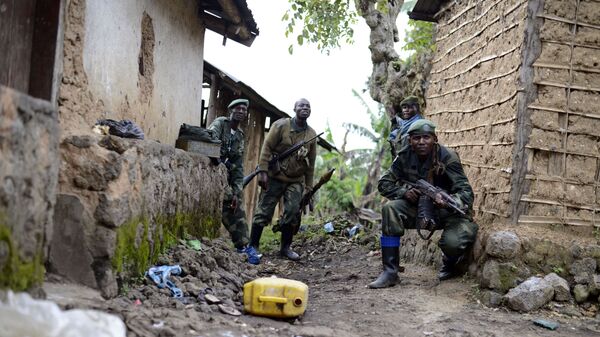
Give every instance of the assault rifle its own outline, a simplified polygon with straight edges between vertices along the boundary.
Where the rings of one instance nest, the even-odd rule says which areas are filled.
[[[311,191],[303,195],[301,200],[299,209],[298,213],[294,216],[293,229],[293,233],[296,234],[299,230],[301,219],[301,214],[308,204],[309,205],[315,193],[325,184],[330,180],[336,168],[332,168],[320,178],[318,182],[312,187]],[[279,223],[281,219],[281,217],[273,227],[273,232],[281,231]],[[312,211],[312,204],[310,207]]]
[[[423,179],[418,179],[414,184],[405,180],[403,182],[418,190],[423,194],[427,196],[433,200],[435,200],[437,194],[440,194],[444,202],[451,208],[462,215],[466,215],[466,213],[460,208],[455,199],[454,199],[447,193],[442,189],[438,187],[434,186]]]
[[[280,172],[279,163],[292,155],[305,145],[313,141],[323,134],[325,132],[321,132],[321,133],[317,135],[306,141],[301,141],[295,144],[280,154],[273,154],[272,158],[268,161],[268,169],[275,174]],[[260,172],[258,167],[251,173],[243,178],[243,188],[252,181],[253,178]]]

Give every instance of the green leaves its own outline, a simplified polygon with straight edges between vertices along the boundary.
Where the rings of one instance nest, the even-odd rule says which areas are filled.
[[[417,52],[417,53],[434,51],[435,47],[435,44],[433,40],[433,34],[435,29],[434,24],[430,22],[413,20],[409,20],[408,24],[410,28],[406,34],[405,40],[404,50],[411,50]]]
[[[289,10],[283,15],[282,20],[287,23],[285,35],[287,37],[299,30],[300,34],[296,35],[296,43],[301,46],[305,43],[316,44],[318,49],[327,54],[333,49],[341,47],[340,40],[351,45],[353,42],[353,32],[352,25],[356,24],[357,20],[357,14],[353,5],[355,1],[345,0],[288,0],[291,5]],[[288,52],[293,53],[293,45],[289,45]]]

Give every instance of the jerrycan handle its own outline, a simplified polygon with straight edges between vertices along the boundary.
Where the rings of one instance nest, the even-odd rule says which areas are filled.
[[[277,303],[286,304],[288,300],[287,298],[271,296],[258,296],[258,300],[262,302],[270,302]]]

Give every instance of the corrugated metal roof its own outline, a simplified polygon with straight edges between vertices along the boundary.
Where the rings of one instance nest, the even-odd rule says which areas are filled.
[[[246,46],[250,46],[259,33],[259,29],[249,8],[246,0],[197,0],[199,5],[199,16],[207,28],[215,32]]]
[[[413,9],[408,13],[410,18],[414,20],[437,22],[437,19],[435,18],[435,14],[438,13],[441,7],[445,3],[449,0],[418,0]]]
[[[230,90],[235,91],[239,90],[243,96],[251,100],[252,105],[260,106],[265,109],[267,116],[271,118],[273,121],[282,118],[287,118],[291,116],[279,109],[264,98],[248,85],[223,71],[205,60],[204,63],[204,72],[210,74],[215,74],[221,79],[223,84],[227,86]],[[329,151],[334,150],[338,152],[340,151],[332,144],[325,139],[319,136],[317,144]]]

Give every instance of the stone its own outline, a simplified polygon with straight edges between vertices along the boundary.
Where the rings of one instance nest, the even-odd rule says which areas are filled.
[[[10,240],[10,245],[0,246],[0,270],[5,271],[0,277],[0,288],[4,288],[18,283],[18,291],[36,288],[43,281],[44,273],[43,258],[47,256],[49,239],[53,231],[53,214],[58,190],[59,154],[58,148],[60,133],[57,111],[50,102],[34,98],[4,86],[0,85],[0,123],[1,127],[0,148],[0,227],[10,233],[8,238],[2,240]],[[27,276],[6,272],[23,268],[37,271]],[[19,258],[8,258],[9,254]]]
[[[483,304],[489,307],[498,307],[502,304],[503,296],[503,295],[497,292],[488,290],[484,291],[481,297],[481,300]]]
[[[117,241],[117,233],[112,229],[103,226],[99,226],[95,228],[94,239],[90,244],[90,252],[94,258],[105,257],[112,257],[114,253]]]
[[[57,198],[54,214],[54,229],[51,241],[49,259],[50,269],[54,272],[60,275],[66,276],[72,280],[93,288],[98,288],[94,273],[91,266],[94,261],[87,247],[87,237],[85,224],[90,222],[85,213],[85,208],[81,199],[77,196],[65,194],[59,194]]]
[[[571,300],[571,297],[569,285],[567,281],[554,273],[550,273],[544,277],[544,280],[551,284],[554,290],[554,300],[561,302]]]
[[[505,259],[510,259],[518,255],[520,251],[521,247],[521,241],[518,236],[514,233],[509,231],[499,231],[491,234],[486,241],[485,250],[488,255],[498,258]]]
[[[554,295],[554,291],[552,285],[547,282],[543,279],[538,277],[532,277],[509,291],[504,297],[505,301],[511,309],[522,312],[528,312],[539,308],[551,301]]]
[[[112,228],[121,226],[124,223],[131,218],[131,213],[129,207],[129,199],[127,195],[115,196],[104,193],[99,193],[99,202],[94,215],[97,221],[101,224]]]
[[[579,284],[577,284],[574,288],[573,292],[575,300],[577,303],[581,303],[585,302],[588,298],[590,294],[587,285]]]
[[[165,237],[164,231],[175,224],[192,236],[209,238],[218,235],[222,208],[223,188],[227,182],[226,169],[212,165],[209,158],[196,154],[176,149],[172,146],[149,140],[130,140],[98,135],[75,136],[71,135],[60,146],[60,156],[62,160],[59,173],[61,208],[55,219],[61,223],[50,240],[50,269],[68,278],[100,290],[106,297],[116,293],[115,288],[117,278],[125,280],[138,274],[133,259],[150,257],[145,255],[132,256],[131,252],[116,252],[120,246],[116,244],[118,235],[125,235],[124,240],[140,247],[157,247]],[[108,261],[120,256],[115,262],[119,271],[118,275]],[[213,275],[208,271],[211,281]]]
[[[600,295],[600,275],[596,274],[589,277],[588,287],[590,294],[590,295],[595,296]]]
[[[529,276],[529,271],[524,268],[520,268],[511,262],[499,262],[495,260],[487,260],[484,266],[481,277],[481,285],[486,288],[493,289],[503,293],[514,287],[518,284],[519,280]]]
[[[190,296],[194,297],[198,297],[202,292],[202,288],[192,282],[187,282],[183,284],[183,288]]]
[[[595,274],[597,263],[595,259],[590,257],[588,257],[575,261],[571,266],[570,271],[571,275],[576,276],[584,274],[591,275]]]
[[[79,148],[88,148],[92,146],[95,142],[94,138],[90,136],[86,136],[84,135],[82,136],[76,135],[66,139],[65,142]]]

